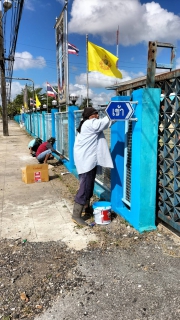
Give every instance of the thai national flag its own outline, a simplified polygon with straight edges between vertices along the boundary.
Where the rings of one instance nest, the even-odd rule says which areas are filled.
[[[33,104],[33,98],[30,98],[30,106],[36,106],[36,102],[35,99]]]
[[[47,96],[53,97],[56,98],[57,97],[57,93],[55,89],[47,82]]]
[[[69,43],[68,44],[68,53],[73,54],[74,54],[78,55],[79,51],[79,49],[75,46]]]

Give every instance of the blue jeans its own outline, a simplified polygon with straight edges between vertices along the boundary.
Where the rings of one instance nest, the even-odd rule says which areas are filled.
[[[49,149],[41,153],[37,156],[37,160],[40,162],[43,162],[47,154],[52,154],[52,151]]]

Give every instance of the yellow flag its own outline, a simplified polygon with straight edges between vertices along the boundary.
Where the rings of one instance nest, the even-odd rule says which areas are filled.
[[[117,69],[116,65],[117,65],[118,58],[112,54],[108,51],[88,41],[88,71],[97,71],[102,73],[108,76],[119,78],[122,78],[122,76],[121,72]]]
[[[36,101],[36,107],[39,107],[41,104],[38,98],[37,94],[35,95]]]
[[[24,108],[27,109],[28,109],[28,96],[27,89],[27,85],[26,85],[24,90],[23,97]]]

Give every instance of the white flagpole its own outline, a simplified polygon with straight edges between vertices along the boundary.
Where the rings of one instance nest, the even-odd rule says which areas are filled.
[[[117,51],[116,55],[118,58],[119,53],[118,52],[119,47],[118,49],[119,43],[119,27],[118,25],[117,36]],[[117,61],[117,63],[118,63],[118,62]],[[118,65],[117,66],[118,68]]]
[[[87,67],[87,71],[86,69],[87,75],[87,107],[89,107],[89,85],[88,72],[89,68],[88,61],[88,34],[86,34],[86,56],[87,64],[86,62]]]
[[[116,46],[116,54],[117,58],[120,58],[118,57],[119,55],[119,51],[118,53],[119,49],[119,25],[117,31]],[[118,59],[116,65],[116,66],[118,70],[118,65],[119,59]],[[117,83],[117,79],[116,82],[114,83]]]
[[[47,93],[47,114],[48,112],[48,91]],[[46,85],[47,87],[47,82]]]

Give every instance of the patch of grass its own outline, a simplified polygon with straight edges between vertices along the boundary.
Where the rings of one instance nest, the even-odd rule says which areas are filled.
[[[107,233],[107,229],[103,228],[102,227],[101,231]]]
[[[83,226],[76,224],[74,227],[74,228],[81,229],[84,227],[85,226]]]
[[[126,226],[131,226],[127,221],[123,219],[122,221],[121,219],[121,224],[124,224]]]
[[[98,242],[94,240],[95,241],[91,241],[90,240],[89,245],[93,245],[98,243]]]

